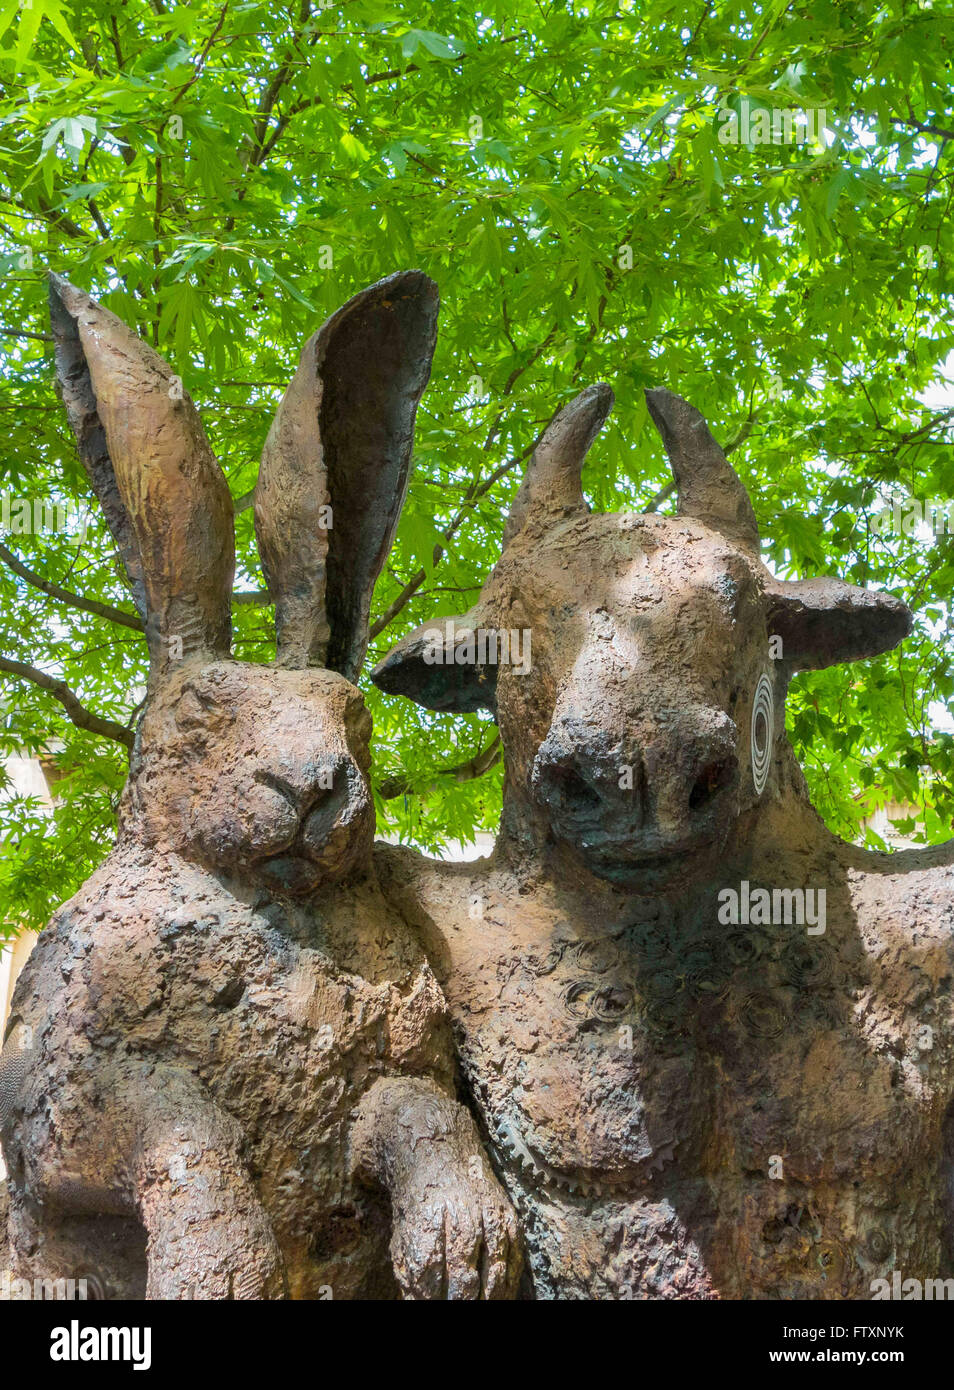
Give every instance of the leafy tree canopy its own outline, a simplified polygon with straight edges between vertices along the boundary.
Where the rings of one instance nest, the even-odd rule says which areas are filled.
[[[0,9],[0,242],[7,290],[2,321],[3,492],[14,502],[0,538],[3,751],[51,749],[59,778],[54,818],[8,788],[2,809],[0,887],[6,921],[42,923],[108,849],[145,673],[145,645],[105,527],[94,510],[87,529],[17,530],[16,498],[93,505],[54,389],[44,273],[49,266],[92,292],[160,350],[196,401],[235,498],[240,590],[262,589],[248,499],[270,418],[307,335],[355,290],[398,268],[421,267],[439,283],[443,304],[435,369],[417,420],[416,471],[395,549],[375,594],[375,660],[409,627],[437,613],[465,611],[497,555],[507,506],[534,441],[556,408],[588,382],[609,380],[618,403],[586,466],[584,489],[597,509],[672,507],[669,472],[643,406],[643,386],[664,383],[700,405],[753,494],[770,565],[789,578],[828,572],[896,593],[917,610],[918,628],[899,654],[799,678],[789,700],[790,730],[823,816],[847,838],[886,799],[914,803],[928,840],[948,838],[954,806],[951,649],[952,540],[946,535],[881,533],[870,524],[889,498],[954,498],[950,403],[938,386],[954,342],[950,310],[954,133],[951,124],[952,6],[935,0],[763,0],[733,5],[663,0],[484,0],[473,10],[451,2],[214,0],[9,0]],[[502,778],[489,717],[435,717],[367,690],[375,721],[379,824],[429,848],[496,823]],[[235,605],[237,655],[266,662],[273,652],[273,610],[253,600]],[[761,141],[760,111],[825,110],[804,140]]]

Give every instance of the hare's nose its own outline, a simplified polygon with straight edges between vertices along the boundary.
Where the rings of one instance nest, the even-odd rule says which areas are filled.
[[[267,786],[281,795],[290,805],[301,820],[334,797],[337,788],[346,780],[348,759],[336,756],[330,756],[320,763],[310,763],[294,769],[283,768],[279,771],[261,770],[255,773],[255,781]]]
[[[353,763],[345,763],[336,775],[333,788],[323,792],[321,796],[311,807],[304,821],[302,836],[303,845],[311,857],[321,859],[341,826],[348,825],[354,830],[361,824],[371,805],[366,785],[357,766]]]

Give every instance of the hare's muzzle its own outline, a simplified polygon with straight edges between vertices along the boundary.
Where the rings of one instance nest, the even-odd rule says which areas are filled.
[[[258,871],[273,888],[298,895],[311,891],[321,883],[341,879],[370,850],[374,831],[373,805],[367,783],[358,765],[347,756],[341,756],[323,768],[317,783],[304,795],[295,796],[294,802],[299,818],[299,827],[293,842],[258,863]],[[289,795],[291,788],[284,789],[279,779],[273,779],[271,785]]]

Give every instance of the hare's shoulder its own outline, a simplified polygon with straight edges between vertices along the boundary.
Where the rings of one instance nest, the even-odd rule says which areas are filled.
[[[243,973],[271,978],[284,967],[291,950],[257,907],[230,894],[216,879],[191,865],[118,852],[107,859],[74,897],[60,907],[42,933],[17,985],[23,1009],[36,1016],[71,1011],[75,1027],[92,1034],[119,1031],[151,1014],[175,1012],[177,995],[204,982],[216,993],[215,982],[230,976],[240,961]]]

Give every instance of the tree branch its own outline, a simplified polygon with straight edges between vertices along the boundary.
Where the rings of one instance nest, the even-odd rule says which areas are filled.
[[[464,782],[478,778],[499,762],[501,754],[499,733],[492,741],[488,748],[466,762],[436,769],[434,773],[435,777],[451,776],[458,782]],[[407,794],[412,790],[407,776],[400,774],[383,779],[378,789],[382,799],[389,800]],[[423,790],[429,790],[433,784]]]
[[[78,728],[113,740],[131,750],[134,742],[134,733],[117,722],[97,715],[85,707],[71,689],[62,681],[26,664],[0,656],[0,670],[31,682],[50,693],[63,707],[71,723]]]
[[[934,135],[944,140],[954,140],[954,129],[949,129],[931,124],[925,124],[913,118],[903,118],[892,114],[891,119],[894,123],[910,127],[919,133]]]
[[[222,28],[228,11],[228,0],[226,1],[220,12],[218,21],[206,42],[195,63],[193,73],[190,78],[173,96],[169,105],[173,108],[198,80],[202,73],[204,66],[212,47]]]
[[[112,605],[84,597],[44,579],[25,565],[4,545],[0,542],[0,557],[12,571],[32,586],[50,597],[71,607],[117,623],[138,632],[144,632],[144,625],[137,615],[129,613]]]
[[[0,328],[0,334],[11,337],[17,338],[32,339],[40,341],[49,342],[54,341],[52,334],[34,332],[8,328]]]
[[[0,557],[12,571],[31,585],[48,596],[71,607],[122,625],[138,633],[145,632],[144,624],[138,616],[114,606],[94,599],[89,599],[45,579],[22,563],[7,547],[0,543]],[[265,606],[272,602],[271,593],[267,589],[252,591],[235,591],[232,595],[232,605],[249,606]]]
[[[499,466],[481,483],[471,484],[453,520],[441,534],[444,541],[450,541],[462,525],[469,507],[493,487],[498,480],[522,462],[533,452],[543,435],[545,428],[533,442],[520,453]],[[369,640],[376,638],[406,605],[426,580],[428,571],[422,567],[409,580],[396,598],[370,626]],[[439,563],[445,552],[443,546],[435,546],[432,568]]]

